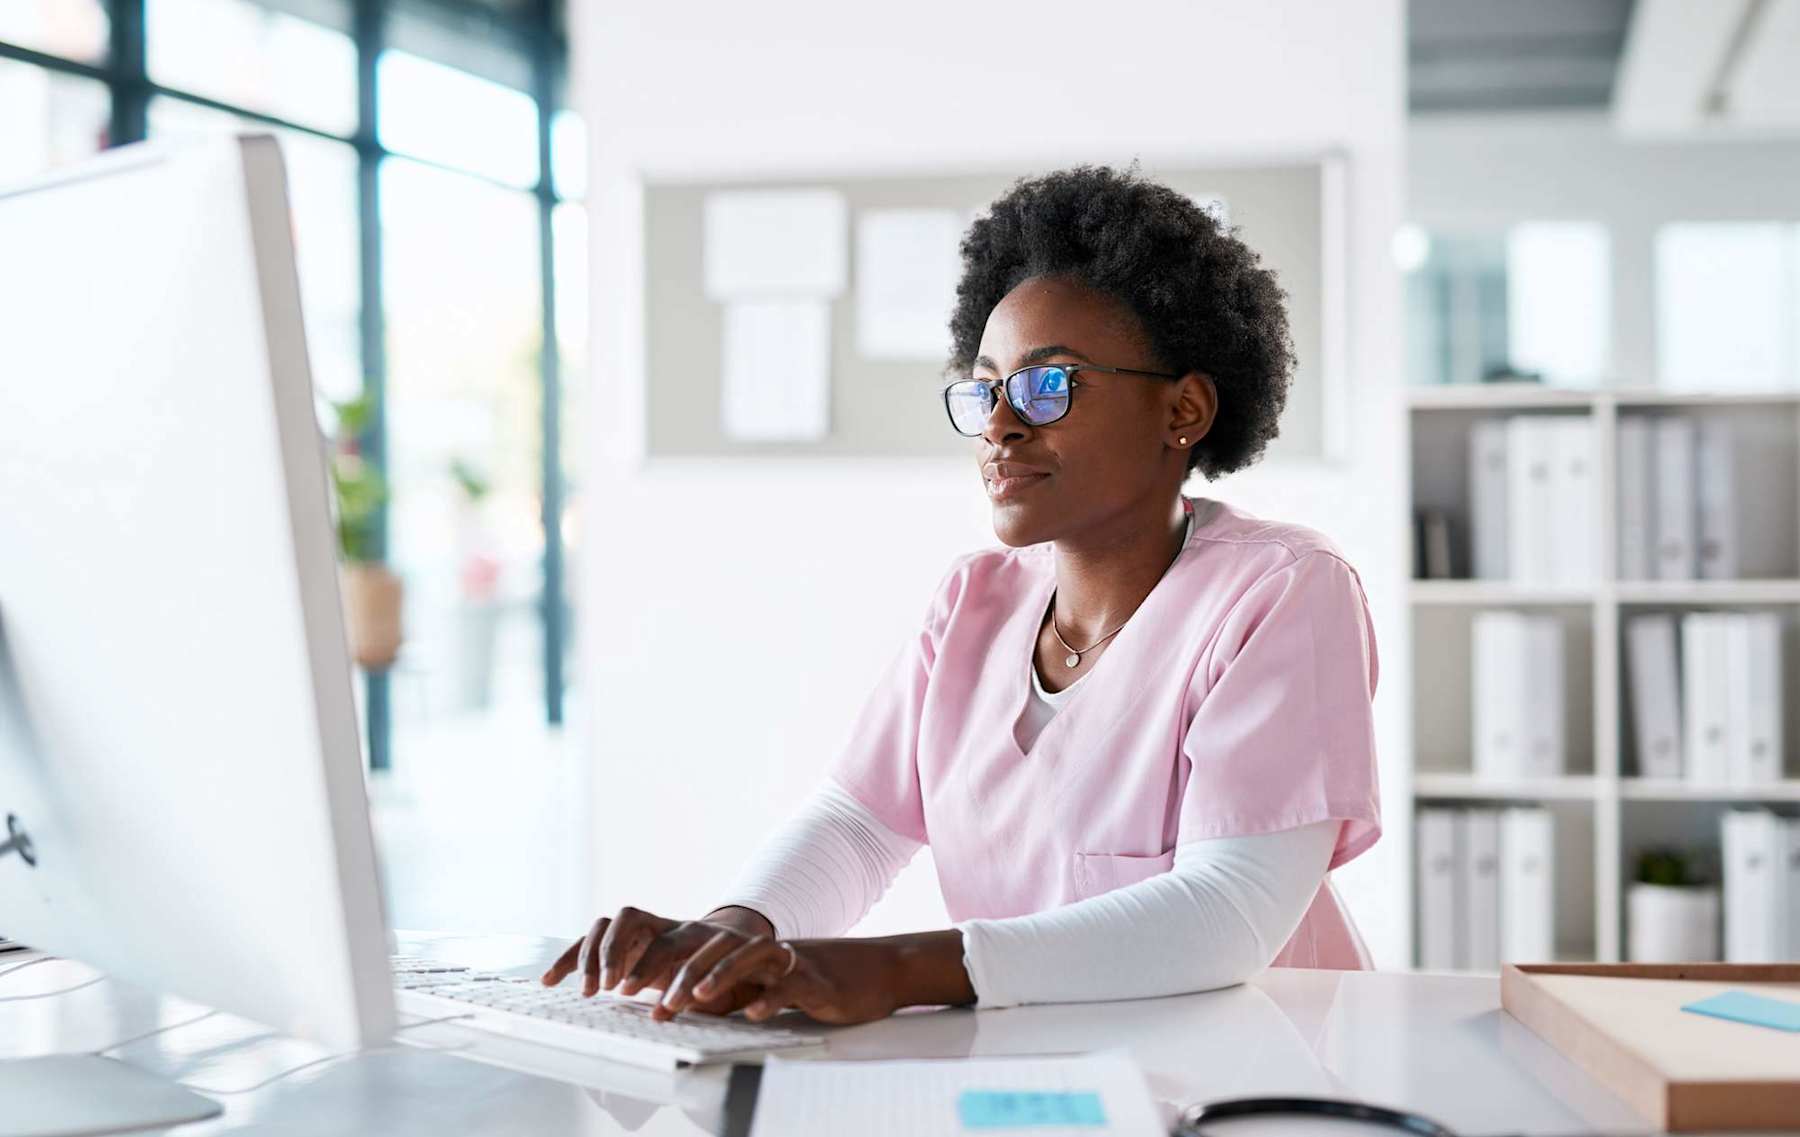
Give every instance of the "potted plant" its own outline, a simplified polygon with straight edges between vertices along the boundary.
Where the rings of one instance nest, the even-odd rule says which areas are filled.
[[[351,652],[357,663],[369,670],[385,669],[394,662],[402,642],[401,610],[403,597],[402,582],[377,556],[379,511],[387,499],[387,487],[379,471],[364,459],[359,442],[372,417],[373,405],[367,395],[334,404],[337,420],[336,437],[331,451],[330,472],[337,502],[337,533],[342,566],[343,592]]]
[[[1650,848],[1639,854],[1635,882],[1628,888],[1628,958],[1634,962],[1679,963],[1713,961],[1720,958],[1720,897],[1718,888],[1710,882],[1695,853],[1673,848]]]

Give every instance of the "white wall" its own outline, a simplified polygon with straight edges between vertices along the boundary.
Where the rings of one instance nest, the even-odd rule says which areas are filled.
[[[1598,114],[1540,114],[1511,116],[1429,116],[1414,120],[1408,143],[1408,220],[1430,230],[1497,231],[1519,221],[1562,220],[1603,222],[1611,233],[1613,370],[1620,383],[1638,386],[1655,384],[1653,239],[1658,226],[1673,221],[1800,219],[1800,143],[1760,141],[1634,141],[1620,138],[1608,118]]]
[[[881,12],[820,0],[773,0],[760,4],[572,4],[577,101],[592,131],[593,421],[587,431],[581,688],[589,708],[595,791],[596,906],[605,911],[627,902],[678,915],[708,908],[748,847],[815,783],[884,664],[921,617],[930,592],[952,554],[994,541],[973,463],[885,460],[643,462],[640,183],[655,178],[1050,168],[1079,161],[1168,163],[1341,152],[1349,161],[1351,458],[1335,466],[1263,468],[1197,491],[1330,532],[1359,567],[1377,617],[1383,667],[1379,705],[1387,837],[1337,878],[1381,963],[1400,964],[1409,932],[1403,886],[1410,777],[1397,761],[1406,743],[1405,465],[1401,456],[1399,290],[1386,248],[1401,211],[1404,13],[1399,0],[1053,3],[1030,6],[926,0]],[[863,931],[941,925],[934,879],[916,865]]]

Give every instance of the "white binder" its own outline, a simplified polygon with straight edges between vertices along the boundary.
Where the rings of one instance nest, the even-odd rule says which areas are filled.
[[[1786,899],[1787,925],[1786,950],[1782,958],[1789,961],[1800,960],[1800,818],[1786,819],[1784,826],[1786,841]]]
[[[1695,446],[1692,420],[1677,416],[1656,418],[1654,425],[1655,484],[1653,494],[1655,513],[1655,580],[1690,580],[1696,576],[1695,529],[1697,524],[1694,486]]]
[[[1566,772],[1565,656],[1561,623],[1556,617],[1539,615],[1524,618],[1523,656],[1516,665],[1522,668],[1518,681],[1525,689],[1525,698],[1515,711],[1520,717],[1519,729],[1523,736],[1523,774],[1528,777],[1556,777]]]
[[[1475,614],[1472,625],[1471,703],[1473,770],[1479,779],[1507,782],[1517,780],[1526,771],[1527,718],[1525,670],[1528,649],[1526,616],[1510,611],[1485,611]]]
[[[1462,926],[1457,849],[1458,829],[1456,811],[1444,809],[1420,809],[1417,814],[1417,873],[1419,966],[1426,970],[1455,970],[1460,967]]]
[[[1511,578],[1519,583],[1546,584],[1554,580],[1550,529],[1553,505],[1551,486],[1555,455],[1551,426],[1542,416],[1519,415],[1508,419],[1507,539]]]
[[[1466,811],[1460,819],[1463,826],[1462,857],[1459,864],[1464,904],[1464,969],[1480,971],[1498,971],[1500,959],[1500,828],[1498,811],[1486,809]]]
[[[1683,773],[1681,703],[1676,624],[1674,615],[1660,614],[1630,617],[1626,625],[1627,667],[1635,737],[1636,773],[1641,778],[1680,779]]]
[[[1682,749],[1689,781],[1709,785],[1727,784],[1730,776],[1729,710],[1730,704],[1723,623],[1718,613],[1690,612],[1683,615],[1681,627],[1682,654],[1684,745]]]
[[[1734,785],[1755,785],[1778,781],[1782,775],[1781,618],[1773,612],[1724,614],[1721,618],[1725,656],[1727,707],[1728,782]]]
[[[1736,579],[1740,573],[1734,468],[1734,443],[1731,424],[1715,415],[1699,419],[1696,435],[1696,496],[1697,530],[1696,551],[1698,576],[1707,579]]]
[[[1546,808],[1508,808],[1500,814],[1500,901],[1501,962],[1551,962],[1554,958],[1554,892],[1555,868],[1553,816]]]
[[[1591,583],[1597,577],[1598,541],[1595,460],[1595,438],[1593,420],[1586,416],[1544,418],[1550,465],[1548,528],[1549,541],[1548,556],[1549,577],[1554,583],[1576,585]]]
[[[1734,963],[1782,962],[1787,949],[1788,886],[1787,869],[1789,842],[1786,823],[1768,810],[1727,811],[1722,822],[1722,839],[1725,905],[1724,918],[1725,960]]]
[[[1784,777],[1783,758],[1785,752],[1784,717],[1789,690],[1785,680],[1782,647],[1784,631],[1783,617],[1777,612],[1759,612],[1750,616],[1750,701],[1746,722],[1750,735],[1750,767],[1753,779],[1762,782],[1777,781]],[[1789,958],[1800,960],[1800,949]]]
[[[1727,962],[1753,962],[1757,953],[1752,945],[1755,931],[1753,924],[1754,904],[1748,885],[1758,874],[1756,864],[1748,859],[1752,835],[1746,832],[1744,819],[1752,815],[1747,811],[1729,810],[1720,817],[1720,838],[1723,905],[1723,959]]]
[[[1472,424],[1470,439],[1469,471],[1472,566],[1471,574],[1475,579],[1504,580],[1511,575],[1507,540],[1508,432],[1506,421],[1501,419],[1483,419]]]
[[[1653,517],[1653,496],[1652,429],[1650,420],[1643,416],[1622,416],[1618,419],[1616,433],[1618,478],[1617,491],[1618,525],[1618,579],[1637,581],[1652,579]]]

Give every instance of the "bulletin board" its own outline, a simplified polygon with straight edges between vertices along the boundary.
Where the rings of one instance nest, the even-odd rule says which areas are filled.
[[[870,358],[859,350],[857,332],[858,224],[873,211],[931,209],[953,210],[963,224],[1022,177],[1039,171],[1014,170],[996,173],[799,179],[780,181],[651,182],[644,189],[646,436],[649,457],[784,456],[966,456],[972,443],[949,428],[940,395],[950,344],[947,303],[936,353],[910,359]],[[744,439],[727,432],[722,415],[725,305],[707,294],[707,201],[716,194],[758,189],[833,190],[847,206],[848,270],[844,290],[829,301],[829,429],[808,440]],[[1266,461],[1331,459],[1341,454],[1345,364],[1342,172],[1337,158],[1288,163],[1142,170],[1145,175],[1201,200],[1222,202],[1223,216],[1275,272],[1285,293],[1297,365],[1280,435],[1268,449]]]

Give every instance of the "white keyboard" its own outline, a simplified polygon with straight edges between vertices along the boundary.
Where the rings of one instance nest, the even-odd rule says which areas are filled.
[[[725,1017],[685,1012],[667,1023],[651,1020],[648,1003],[603,994],[585,998],[573,978],[552,989],[538,982],[410,956],[392,957],[398,1009],[432,1018],[463,1014],[472,1016],[462,1025],[541,1044],[637,1065],[663,1069],[722,1062],[755,1062],[770,1051],[788,1056],[825,1047],[822,1039],[786,1029]]]

